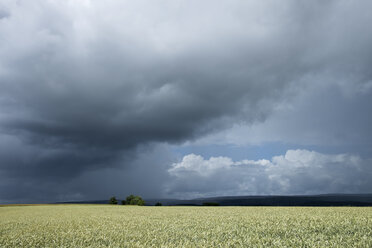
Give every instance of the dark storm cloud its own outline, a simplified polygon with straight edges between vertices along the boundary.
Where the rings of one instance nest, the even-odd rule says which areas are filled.
[[[34,203],[47,202],[93,200],[106,199],[114,195],[120,199],[124,198],[130,194],[139,194],[146,198],[161,197],[164,190],[163,183],[168,180],[169,176],[167,172],[168,167],[174,160],[163,146],[158,146],[154,147],[143,147],[137,148],[137,152],[142,156],[134,156],[130,153],[121,154],[121,158],[108,158],[101,163],[96,161],[102,157],[93,153],[89,154],[91,156],[90,161],[81,161],[84,159],[79,156],[79,161],[72,159],[68,159],[68,154],[63,158],[66,162],[66,165],[59,161],[58,164],[49,163],[44,159],[34,159],[31,155],[39,154],[41,150],[35,150],[30,152],[30,156],[27,157],[24,150],[12,151],[13,155],[7,154],[8,158],[13,158],[22,157],[19,159],[11,161],[12,168],[1,168],[0,173],[3,179],[0,182],[0,194],[2,199],[1,203],[12,203],[17,202]],[[18,163],[23,161],[23,165]],[[41,168],[40,163],[43,163]]]
[[[217,4],[213,1],[165,1],[159,4],[151,4],[146,1],[126,2],[107,1],[103,4],[92,1],[70,2],[10,1],[4,4],[0,21],[0,130],[3,138],[1,144],[6,152],[1,153],[1,176],[17,181],[40,182],[68,181],[90,171],[108,167],[129,166],[138,146],[162,142],[179,143],[228,127],[237,122],[251,123],[264,120],[278,103],[294,94],[305,85],[302,79],[314,75],[329,75],[337,79],[346,77],[345,84],[364,84],[370,80],[371,50],[372,38],[368,25],[372,19],[368,13],[369,3],[352,3],[345,1],[294,2],[226,1]],[[13,140],[9,146],[6,140]],[[10,196],[0,196],[6,200]]]

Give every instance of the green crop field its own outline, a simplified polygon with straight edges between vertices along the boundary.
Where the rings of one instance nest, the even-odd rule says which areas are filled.
[[[0,207],[0,247],[372,247],[372,208],[368,207],[198,207],[144,207],[112,205],[41,205],[37,206],[12,206]]]

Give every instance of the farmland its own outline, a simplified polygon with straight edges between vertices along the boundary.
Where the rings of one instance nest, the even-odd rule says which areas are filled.
[[[0,247],[271,247],[372,247],[372,207],[234,207],[147,207],[111,205],[39,205],[37,206],[12,206],[0,207]]]

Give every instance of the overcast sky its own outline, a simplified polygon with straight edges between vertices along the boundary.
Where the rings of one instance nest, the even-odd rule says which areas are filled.
[[[64,1],[40,0],[0,0],[0,203],[107,199],[113,195],[122,198],[131,193],[149,198],[162,197],[190,198],[204,196],[239,195],[353,193],[372,193],[372,60],[371,1],[309,1],[209,0],[113,1],[76,0]]]

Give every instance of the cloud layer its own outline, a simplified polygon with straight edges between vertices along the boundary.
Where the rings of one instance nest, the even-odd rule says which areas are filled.
[[[371,159],[363,159],[358,156],[347,154],[338,154],[334,155],[305,150],[288,150],[285,155],[275,156],[270,160],[248,160],[234,161],[228,157],[213,157],[206,159],[199,155],[191,154],[184,156],[180,162],[174,163],[168,171],[172,178],[168,186],[168,193],[178,197],[232,195],[302,194],[343,193],[369,193],[372,187],[372,183],[370,179],[372,175]]]
[[[43,194],[54,198],[60,190],[49,190],[62,182],[68,182],[96,171],[114,168],[130,168],[136,159],[142,156],[137,147],[152,149],[160,144],[180,144],[243,123],[249,125],[261,123],[277,112],[277,108],[293,99],[313,85],[317,88],[336,88],[355,100],[354,88],[371,95],[372,34],[369,25],[372,21],[369,11],[372,6],[370,2],[330,1],[299,2],[295,1],[210,1],[175,1],[165,0],[155,4],[147,1],[55,1],[7,1],[0,2],[0,148],[0,170],[4,188],[9,188],[0,192],[0,199],[10,200],[22,197]],[[345,106],[351,106],[350,113],[360,110],[365,113],[372,102],[366,97],[367,104],[350,105],[341,100]],[[300,133],[304,122],[295,123],[297,119],[306,120],[300,113],[291,119]],[[370,128],[365,124],[359,136],[370,137]],[[71,190],[78,194],[85,187],[82,183]],[[360,118],[357,123],[370,123],[371,118]],[[164,167],[160,167],[162,180],[166,178]],[[139,182],[133,189],[144,186]],[[306,102],[318,100],[316,96]]]

